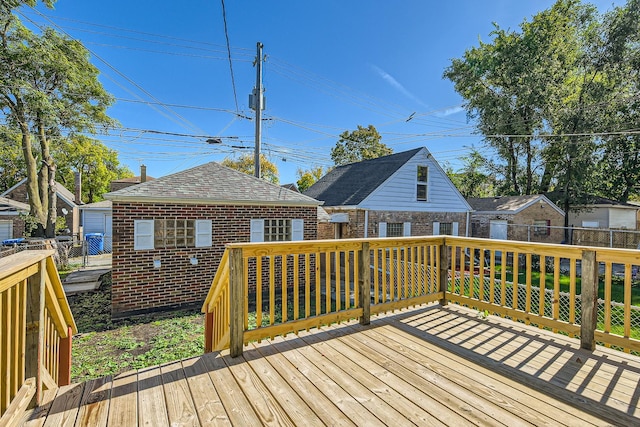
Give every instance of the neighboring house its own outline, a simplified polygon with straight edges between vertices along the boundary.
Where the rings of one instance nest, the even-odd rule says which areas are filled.
[[[569,225],[572,227],[579,227],[609,229],[619,229],[636,230],[639,207],[630,203],[625,203],[601,197],[593,197],[592,202],[585,206],[575,207],[579,210],[569,212]]]
[[[103,250],[106,252],[111,252],[112,232],[112,202],[108,200],[98,202],[79,206],[83,235],[85,236],[90,233],[99,233],[103,234]]]
[[[174,308],[199,306],[205,298],[227,243],[317,239],[318,201],[303,195],[212,162],[187,170],[106,194],[105,198],[112,201],[113,238],[112,273],[112,315],[117,317]]]
[[[3,197],[0,197],[0,243],[5,240],[10,239],[23,237],[25,224],[21,214],[28,214],[30,209],[28,204],[23,203]]]
[[[56,204],[58,217],[64,217],[68,231],[61,234],[77,236],[79,232],[79,214],[78,205],[76,202],[74,194],[57,181],[56,188],[57,199]],[[26,184],[27,180],[26,178],[21,181],[0,195],[2,197],[24,203],[28,203],[27,187]]]
[[[533,241],[537,242],[560,243],[564,238],[564,212],[544,195],[523,195],[480,198],[467,198],[468,202],[474,210],[471,216],[471,236],[475,237],[508,240]]]
[[[320,223],[318,227],[319,238],[355,238],[412,236],[447,234],[456,235],[466,235],[471,208],[426,148],[419,148],[413,150],[337,167],[332,170],[303,193],[308,196],[324,202],[323,208],[331,215],[331,223]]]
[[[146,168],[145,164],[140,166],[141,172],[140,176],[130,177],[112,181],[110,184],[110,191],[112,192],[116,191],[135,185],[156,179],[150,176],[147,176],[146,172]]]

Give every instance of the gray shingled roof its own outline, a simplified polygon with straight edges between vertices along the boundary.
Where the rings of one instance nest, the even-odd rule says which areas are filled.
[[[504,196],[480,198],[467,198],[467,201],[475,211],[495,212],[502,211],[506,213],[514,213],[528,204],[542,197],[541,195],[523,195],[521,196]]]
[[[325,202],[325,206],[354,206],[359,204],[370,194],[387,180],[392,174],[419,152],[422,148],[412,150],[378,158],[340,166],[335,168],[307,189],[303,194]]]
[[[169,200],[173,202],[178,202],[182,201],[190,203],[198,202],[207,203],[223,202],[228,203],[232,202],[246,204],[320,205],[320,202],[312,198],[229,168],[220,165],[214,162],[210,162],[190,169],[105,194],[105,199],[120,201]]]

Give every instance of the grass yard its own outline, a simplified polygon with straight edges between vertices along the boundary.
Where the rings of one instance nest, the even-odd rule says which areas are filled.
[[[72,382],[81,382],[89,379],[112,375],[132,369],[137,369],[198,355],[204,353],[204,317],[199,311],[182,311],[142,316],[116,321],[111,320],[111,281],[110,274],[103,277],[103,284],[99,290],[68,297],[71,308],[80,333],[74,337],[72,359]]]

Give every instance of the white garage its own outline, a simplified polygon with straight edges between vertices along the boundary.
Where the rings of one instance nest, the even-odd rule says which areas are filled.
[[[83,235],[85,236],[90,233],[99,233],[103,234],[104,248],[104,252],[111,252],[112,238],[112,216],[111,201],[103,201],[99,202],[80,206],[82,222]]]

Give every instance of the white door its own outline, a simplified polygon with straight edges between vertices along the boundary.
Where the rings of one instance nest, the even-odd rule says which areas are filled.
[[[490,220],[490,239],[496,239],[507,240],[507,220]]]
[[[13,222],[11,221],[3,220],[1,221],[0,222],[0,244],[3,240],[10,239],[13,237],[12,232],[13,232],[12,228]]]

